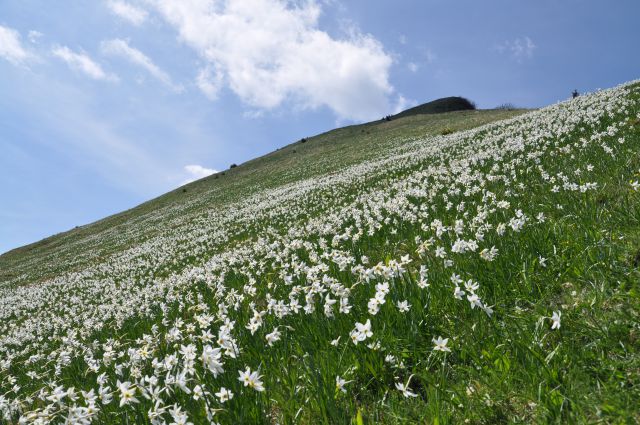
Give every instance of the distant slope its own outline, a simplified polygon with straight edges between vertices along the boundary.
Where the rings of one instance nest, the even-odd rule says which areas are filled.
[[[393,116],[394,119],[410,116],[424,114],[436,114],[459,111],[468,111],[476,109],[474,104],[467,99],[462,97],[446,97],[416,106],[401,112]]]
[[[0,286],[30,283],[51,277],[63,272],[106,261],[109,255],[170,231],[172,217],[181,214],[197,215],[200,210],[220,208],[262,190],[279,186],[302,179],[334,172],[350,165],[376,158],[380,152],[394,146],[400,146],[407,141],[439,134],[445,129],[458,131],[517,116],[525,111],[484,110],[480,111],[463,111],[431,115],[409,115],[387,122],[378,121],[335,129],[319,135],[305,138],[305,142],[297,141],[273,152],[240,165],[184,186],[129,210],[10,251],[0,256]]]

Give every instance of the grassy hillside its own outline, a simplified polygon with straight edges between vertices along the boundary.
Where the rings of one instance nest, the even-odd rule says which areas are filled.
[[[373,159],[394,146],[447,131],[460,131],[521,114],[523,110],[517,111],[484,110],[458,112],[436,115],[418,115],[387,122],[378,122],[341,128],[313,137],[307,137],[305,143],[296,142],[269,154],[173,191],[128,211],[12,251],[0,256],[0,285],[28,284],[71,270],[76,270],[103,262],[110,255],[135,246],[154,237],[161,237],[176,230],[175,216],[184,223],[186,214],[196,220],[208,211],[224,208],[257,192],[300,180],[339,171],[348,166]]]
[[[493,123],[515,111],[459,112],[344,128],[297,144],[173,192],[130,211],[33,247],[2,256],[0,294],[0,411],[6,423],[264,423],[384,423],[637,423],[640,419],[640,286],[640,84],[633,83]],[[438,136],[446,128],[458,131]]]

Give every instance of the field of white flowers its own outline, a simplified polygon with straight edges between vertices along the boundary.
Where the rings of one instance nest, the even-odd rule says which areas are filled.
[[[221,208],[204,208],[194,202],[172,206],[167,230],[93,263],[28,285],[25,275],[0,283],[0,423],[138,424],[343,423],[391,423],[634,422],[640,420],[640,290],[639,283],[640,235],[640,85],[631,83],[464,132],[394,143],[374,160],[267,190]],[[86,249],[100,250],[101,241],[98,234]],[[135,224],[142,229],[154,221],[147,217]]]

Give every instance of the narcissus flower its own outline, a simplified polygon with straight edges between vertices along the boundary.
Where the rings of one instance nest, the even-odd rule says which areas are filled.
[[[560,322],[561,320],[561,312],[559,311],[554,311],[550,319],[552,320],[552,324],[551,329],[559,329],[561,324]]]
[[[398,390],[401,391],[405,398],[412,397],[417,397],[418,395],[409,389],[409,385],[410,381],[413,376],[414,375],[411,375],[408,380],[406,384],[404,384],[401,382],[396,382],[395,385]]]
[[[256,371],[251,371],[248,366],[245,371],[239,371],[239,376],[238,380],[243,383],[245,387],[248,386],[260,392],[265,390],[263,383],[260,378],[263,377]]]
[[[336,390],[338,390],[344,393],[346,393],[347,392],[344,386],[353,381],[347,381],[339,376],[336,376]]]
[[[432,340],[435,345],[433,349],[435,351],[439,351],[448,352],[452,351],[447,347],[448,339],[449,338],[444,338],[444,339],[440,336],[436,338],[432,338]]]
[[[219,400],[222,403],[232,399],[234,395],[232,392],[224,387],[221,387],[220,391],[216,393],[215,394],[215,395]]]
[[[124,406],[131,403],[138,403],[139,401],[135,397],[135,389],[130,382],[120,382],[118,379],[117,386],[120,392],[120,407]]]
[[[273,346],[273,344],[279,340],[280,340],[281,335],[281,331],[280,333],[276,327],[273,332],[266,335],[266,339],[269,346]]]
[[[371,323],[369,319],[363,324],[356,322],[356,328],[351,331],[350,335],[353,342],[357,345],[357,343],[363,341],[367,338],[371,337],[373,334],[371,330]]]

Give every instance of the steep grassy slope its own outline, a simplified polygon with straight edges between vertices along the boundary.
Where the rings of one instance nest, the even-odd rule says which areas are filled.
[[[236,184],[229,178],[243,167],[227,172],[227,193],[206,187],[206,180],[142,208],[112,232],[97,232],[73,249],[81,259],[72,270],[43,281],[39,270],[7,282],[0,290],[0,408],[5,422],[70,423],[370,423],[638,423],[640,396],[640,275],[637,262],[640,236],[640,86],[637,82],[452,135],[384,139],[372,131],[368,153],[337,149],[331,155],[311,141],[288,148],[316,150],[323,161],[288,170],[285,151],[271,157],[287,172],[274,176],[245,169],[247,185]],[[105,250],[100,262],[78,247]],[[41,265],[51,273],[54,267],[47,259]],[[358,127],[341,130],[358,134]]]
[[[508,111],[486,110],[480,111],[457,112],[439,115],[419,115],[382,123],[378,122],[341,128],[313,137],[308,137],[305,143],[298,142],[224,172],[190,184],[125,212],[15,250],[0,256],[0,285],[26,284],[70,270],[76,270],[105,261],[110,255],[172,231],[172,218],[190,214],[195,218],[205,211],[223,208],[227,205],[257,192],[302,179],[338,171],[347,166],[372,159],[396,145],[439,133],[445,130],[459,131],[518,115],[524,111]]]

